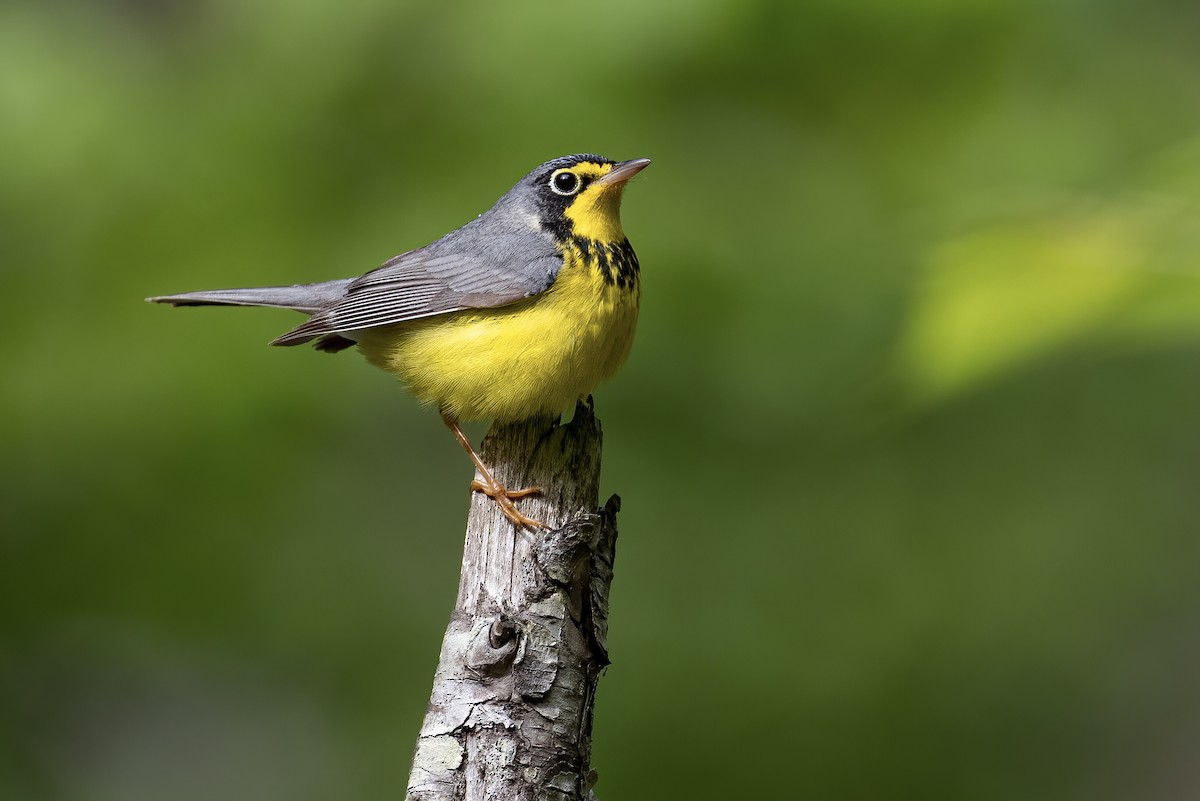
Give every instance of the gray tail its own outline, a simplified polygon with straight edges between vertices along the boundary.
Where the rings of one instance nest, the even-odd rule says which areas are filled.
[[[176,306],[226,305],[231,306],[254,306],[284,308],[311,314],[341,297],[352,279],[341,279],[332,281],[288,286],[202,291],[147,298],[149,302],[170,304]]]

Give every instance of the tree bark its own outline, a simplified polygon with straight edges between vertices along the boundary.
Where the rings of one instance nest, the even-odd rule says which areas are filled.
[[[541,495],[517,501],[524,512],[550,526],[549,531],[518,531],[487,496],[474,492],[467,527],[457,602],[444,637],[429,707],[419,737],[406,796],[409,801],[577,801],[592,798],[590,760],[593,706],[599,673],[608,663],[606,647],[608,598],[615,550],[617,495],[597,509],[602,433],[589,401],[578,404],[572,421],[562,426],[547,418],[494,427],[484,440],[481,456],[500,482],[513,489],[535,484],[543,489]]]

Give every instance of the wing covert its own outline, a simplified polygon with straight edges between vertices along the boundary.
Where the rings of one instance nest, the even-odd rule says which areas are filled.
[[[351,281],[342,296],[314,313],[308,321],[273,341],[277,345],[296,345],[326,334],[382,326],[472,308],[488,308],[505,305],[545,291],[553,283],[563,260],[550,241],[536,232],[486,237],[483,231],[474,231],[475,236],[467,236],[469,225],[426,247],[400,254],[377,268]],[[474,242],[469,249],[464,239]]]

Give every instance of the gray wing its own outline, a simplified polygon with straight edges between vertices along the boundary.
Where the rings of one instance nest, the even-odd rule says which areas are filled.
[[[553,282],[563,261],[549,239],[537,232],[487,232],[484,226],[467,225],[426,247],[398,255],[380,267],[348,283],[344,295],[314,312],[309,320],[271,343],[277,345],[295,345],[326,335],[383,326],[466,309],[502,306],[545,291]]]

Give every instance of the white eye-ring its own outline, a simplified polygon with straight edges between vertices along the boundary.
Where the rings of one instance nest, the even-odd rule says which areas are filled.
[[[566,196],[572,195],[576,193],[580,190],[582,183],[578,175],[567,169],[561,169],[555,171],[552,175],[549,183],[550,187],[555,193]]]

